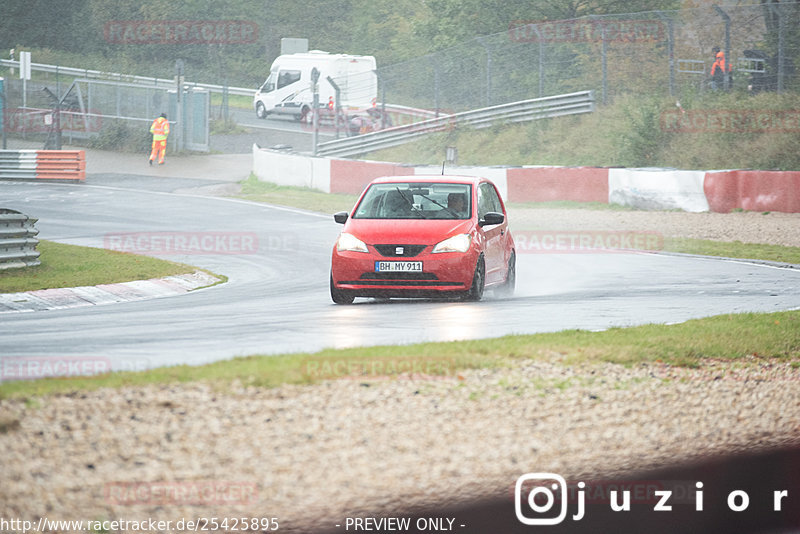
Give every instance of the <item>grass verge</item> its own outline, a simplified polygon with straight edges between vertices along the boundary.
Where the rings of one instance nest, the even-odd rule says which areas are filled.
[[[767,314],[732,314],[694,320],[675,325],[649,325],[627,328],[615,328],[600,332],[574,330],[545,334],[508,336],[492,339],[344,349],[332,349],[311,353],[271,356],[256,355],[199,366],[177,366],[141,372],[116,373],[92,377],[52,378],[30,381],[17,381],[0,384],[0,398],[25,398],[111,387],[159,385],[197,381],[209,383],[224,391],[234,384],[269,388],[287,384],[312,384],[328,378],[346,378],[366,382],[395,377],[409,371],[450,377],[459,381],[459,372],[466,369],[499,367],[519,359],[556,359],[567,364],[590,362],[608,362],[629,365],[645,362],[657,362],[690,367],[698,366],[705,357],[734,361],[753,356],[800,363],[800,310]]]
[[[241,182],[242,188],[239,198],[260,202],[299,208],[317,212],[331,214],[341,211],[350,211],[358,197],[354,195],[327,193],[315,189],[292,186],[282,186],[271,183],[259,181],[252,172],[249,178]]]
[[[743,243],[738,241],[728,242],[682,238],[664,238],[664,251],[699,255],[771,261],[794,264],[800,264],[800,247],[790,247],[775,245]]]
[[[7,271],[0,271],[0,293],[31,291],[42,289],[87,286],[141,280],[183,274],[195,271],[195,267],[165,260],[104,249],[71,245],[42,240],[37,247],[40,253],[41,265]]]

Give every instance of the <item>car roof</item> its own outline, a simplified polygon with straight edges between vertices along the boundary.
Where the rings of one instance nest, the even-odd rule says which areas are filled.
[[[418,182],[425,183],[462,183],[477,184],[483,181],[491,181],[483,177],[460,175],[439,175],[433,174],[431,175],[409,175],[387,176],[376,178],[370,183],[393,183],[397,182],[404,183],[414,183]]]

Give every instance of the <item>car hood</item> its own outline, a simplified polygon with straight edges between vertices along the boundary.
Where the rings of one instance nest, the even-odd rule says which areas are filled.
[[[433,245],[451,236],[463,233],[470,233],[474,224],[472,220],[446,220],[424,219],[397,220],[371,219],[349,219],[342,231],[350,233],[368,244],[416,244]]]

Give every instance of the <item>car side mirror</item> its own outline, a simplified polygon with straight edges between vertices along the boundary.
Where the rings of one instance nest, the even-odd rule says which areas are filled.
[[[333,215],[334,219],[336,223],[343,224],[347,221],[349,214],[345,211],[341,211],[343,212],[338,212]]]
[[[501,224],[505,221],[505,217],[502,213],[492,212],[488,212],[479,221],[479,226],[481,227],[489,225],[496,225]]]

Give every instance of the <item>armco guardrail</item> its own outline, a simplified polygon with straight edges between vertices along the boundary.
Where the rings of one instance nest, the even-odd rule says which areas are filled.
[[[111,80],[149,87],[156,87],[162,89],[174,89],[176,84],[175,80],[107,72],[45,64],[31,63],[31,69],[36,71],[61,74],[68,76],[74,76],[88,79]],[[195,87],[222,94],[225,88],[221,85],[184,82],[185,87]],[[254,97],[255,89],[236,87],[228,87],[228,93],[232,95],[240,95]],[[19,68],[19,61],[0,59],[0,66],[12,68]]]
[[[0,150],[0,180],[60,180],[85,181],[85,152],[81,150]]]
[[[594,112],[594,98],[592,90],[567,94],[533,99],[505,104],[443,116],[418,122],[408,125],[390,128],[357,136],[322,143],[318,145],[317,154],[323,156],[334,156],[345,157],[400,145],[429,134],[442,131],[452,127],[466,125],[476,128],[487,127],[497,123],[518,122],[575,114]]]
[[[38,231],[34,226],[37,220],[14,210],[0,208],[0,271],[9,269],[40,265],[39,252],[34,249],[39,242],[37,237]]]

